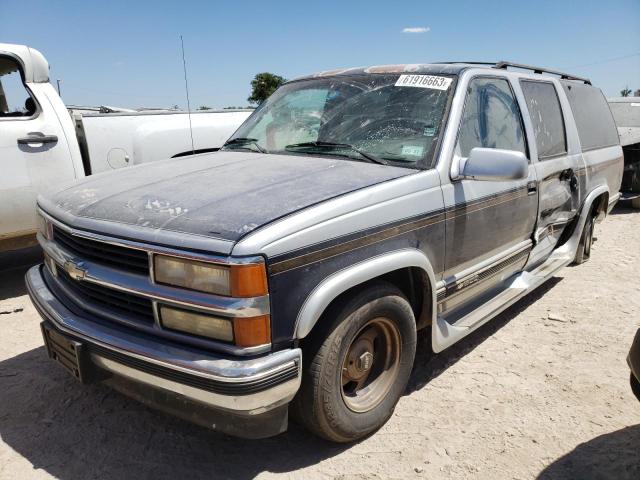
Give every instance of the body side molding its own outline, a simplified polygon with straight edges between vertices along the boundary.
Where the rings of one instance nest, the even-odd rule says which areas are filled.
[[[436,303],[435,276],[431,263],[428,258],[422,251],[415,249],[402,249],[376,256],[359,263],[352,265],[329,276],[318,285],[306,299],[297,317],[294,338],[301,339],[308,335],[324,311],[332,301],[347,290],[382,275],[402,268],[415,267],[420,268],[427,273],[431,288],[432,321],[435,320]]]

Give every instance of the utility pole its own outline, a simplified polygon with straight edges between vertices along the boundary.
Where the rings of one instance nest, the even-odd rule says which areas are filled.
[[[61,92],[60,87],[61,80],[59,79],[57,79],[57,87],[58,95],[61,96]]]

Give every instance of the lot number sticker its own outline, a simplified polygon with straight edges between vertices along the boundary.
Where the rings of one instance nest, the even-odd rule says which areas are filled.
[[[401,75],[395,84],[395,86],[423,88],[441,90],[447,90],[452,82],[452,78],[438,76],[424,75]]]

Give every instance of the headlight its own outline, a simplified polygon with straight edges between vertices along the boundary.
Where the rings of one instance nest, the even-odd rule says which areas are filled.
[[[46,239],[51,240],[52,234],[52,227],[50,222],[39,212],[37,214],[37,229],[40,234]]]
[[[270,343],[270,315],[244,318],[223,318],[203,313],[173,308],[163,305],[159,305],[161,327],[169,329],[232,343],[240,347],[252,347]]]
[[[226,296],[239,297],[252,297],[266,295],[268,290],[267,286],[265,264],[232,265],[223,265],[157,254],[154,258],[154,280],[158,283]]]

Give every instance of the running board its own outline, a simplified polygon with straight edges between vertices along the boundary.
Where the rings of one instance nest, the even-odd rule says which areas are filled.
[[[552,255],[548,260],[530,272],[524,271],[515,276],[503,291],[468,314],[460,318],[453,324],[448,323],[443,317],[438,316],[436,320],[437,326],[433,330],[433,348],[435,352],[439,352],[461,339],[483,325],[523,297],[541,285],[550,278],[559,270],[572,262],[573,257]]]

